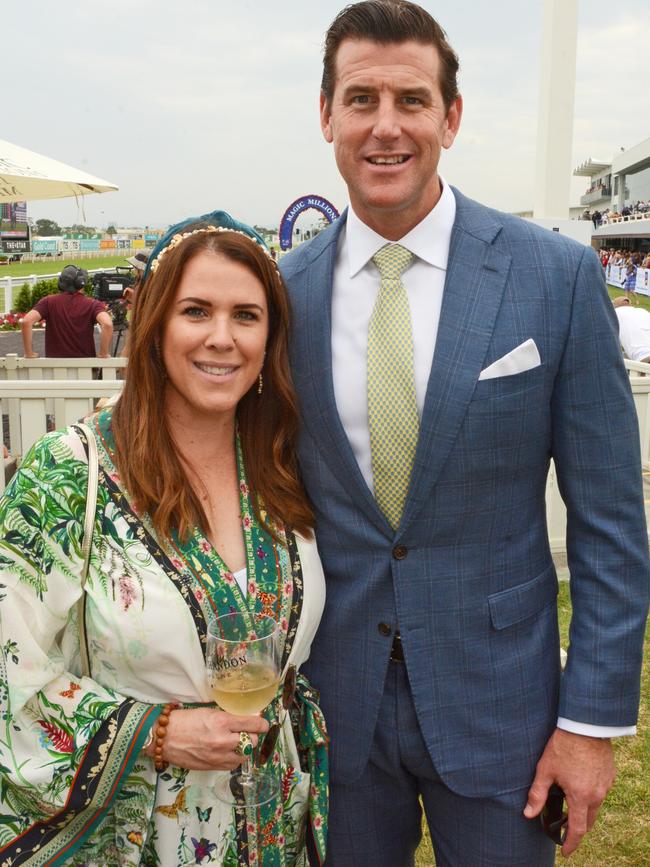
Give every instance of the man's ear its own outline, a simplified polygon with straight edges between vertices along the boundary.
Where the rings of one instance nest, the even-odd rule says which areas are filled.
[[[459,129],[461,121],[463,109],[463,103],[462,96],[459,94],[450,107],[446,119],[442,139],[442,146],[446,149],[450,148],[454,141]]]
[[[324,138],[329,143],[333,143],[333,137],[331,125],[331,116],[330,105],[324,93],[321,90],[320,97],[320,115],[321,127]]]

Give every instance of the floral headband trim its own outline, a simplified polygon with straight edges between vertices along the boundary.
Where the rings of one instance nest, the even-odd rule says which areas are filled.
[[[155,273],[159,265],[160,261],[167,252],[180,244],[190,237],[202,233],[217,233],[224,232],[237,234],[241,235],[254,242],[266,255],[269,259],[277,268],[277,264],[267,248],[254,237],[243,231],[222,226],[210,226],[200,228],[187,232],[174,234],[167,245],[160,250],[156,257],[150,264],[150,270]]]

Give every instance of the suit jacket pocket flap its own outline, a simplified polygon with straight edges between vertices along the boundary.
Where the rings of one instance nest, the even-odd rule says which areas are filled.
[[[555,600],[558,593],[558,585],[554,565],[550,566],[534,578],[524,583],[493,594],[488,597],[491,621],[494,628],[500,630],[527,619]]]

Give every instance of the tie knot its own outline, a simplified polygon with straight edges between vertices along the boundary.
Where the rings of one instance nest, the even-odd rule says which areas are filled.
[[[404,271],[408,268],[413,258],[413,254],[408,250],[398,244],[387,244],[376,253],[372,258],[380,273],[382,280],[391,279],[399,279]]]

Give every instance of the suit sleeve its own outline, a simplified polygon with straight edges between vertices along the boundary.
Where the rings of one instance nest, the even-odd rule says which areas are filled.
[[[553,453],[560,490],[567,507],[567,550],[573,611],[567,665],[562,679],[559,716],[576,722],[605,726],[634,726],[638,712],[643,641],[650,591],[650,576],[637,417],[619,343],[616,319],[597,256],[589,249],[581,258],[576,273],[570,326],[553,393]]]

